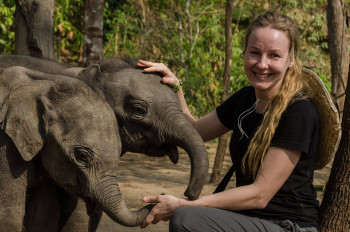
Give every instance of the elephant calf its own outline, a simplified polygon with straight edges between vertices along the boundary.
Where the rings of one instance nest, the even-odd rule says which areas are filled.
[[[55,82],[64,77],[58,75],[69,76],[81,80],[93,87],[94,91],[98,94],[102,93],[113,111],[118,122],[118,128],[122,144],[122,153],[131,152],[143,153],[149,156],[161,156],[168,155],[173,163],[178,162],[178,153],[177,146],[183,148],[189,155],[191,162],[191,175],[185,194],[189,199],[195,199],[199,197],[206,180],[209,165],[207,152],[201,137],[185,117],[182,112],[175,94],[170,88],[160,82],[160,76],[155,73],[145,73],[136,66],[136,62],[127,58],[115,58],[102,60],[99,64],[93,65],[87,68],[75,67],[53,61],[26,56],[14,55],[0,55],[0,67],[7,68],[17,65],[31,69],[55,75],[31,76],[37,80],[51,80]],[[87,227],[87,223],[78,224],[76,218],[84,218],[85,222],[89,220],[81,207],[77,207],[76,212],[69,220],[63,231],[76,231],[72,228]]]
[[[133,226],[140,224],[148,213],[147,208],[132,212],[126,206],[119,190],[116,178],[116,173],[121,147],[117,121],[111,108],[107,103],[103,94],[93,90],[87,85],[79,80],[62,76],[56,81],[45,80],[48,74],[19,67],[12,67],[1,70],[0,79],[0,214],[0,231],[36,231],[57,231],[60,226],[60,207],[54,195],[56,186],[60,186],[74,196],[78,196],[85,201],[90,214],[97,211],[101,214],[101,208],[114,220],[122,225]],[[53,195],[46,194],[35,203],[43,188],[48,188],[46,192]],[[33,221],[37,223],[27,223]]]
[[[99,89],[105,96],[117,119],[122,143],[122,154],[125,152],[134,152],[141,153],[151,156],[161,156],[168,155],[172,162],[176,163],[178,159],[178,155],[177,146],[183,148],[189,155],[191,162],[191,175],[185,195],[190,199],[197,199],[199,196],[205,183],[208,172],[209,164],[206,148],[199,134],[187,120],[183,114],[180,107],[176,96],[172,89],[161,83],[161,77],[155,73],[144,73],[141,69],[137,68],[135,61],[129,58],[114,58],[102,60],[99,64],[94,65],[87,68],[75,67],[53,61],[26,56],[14,55],[0,55],[0,67],[10,67],[16,65],[53,74],[59,74],[77,78]]]

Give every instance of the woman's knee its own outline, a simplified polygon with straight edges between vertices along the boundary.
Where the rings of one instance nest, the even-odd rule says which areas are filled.
[[[202,217],[200,215],[201,210],[199,209],[202,207],[184,207],[175,211],[171,217],[169,225],[169,231],[172,232],[179,232],[179,231],[183,232],[188,231],[192,231],[193,227],[199,223]]]
[[[185,208],[181,208],[175,211],[171,217],[169,225],[169,230],[170,232],[174,231],[180,231],[181,228],[186,221],[189,215],[189,211],[192,211],[188,208],[192,208],[190,207],[183,207]]]

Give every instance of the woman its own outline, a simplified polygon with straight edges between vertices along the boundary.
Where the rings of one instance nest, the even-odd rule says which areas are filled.
[[[317,148],[319,124],[317,111],[314,106],[307,98],[302,78],[302,68],[298,56],[299,44],[298,29],[294,21],[278,12],[266,12],[255,19],[247,30],[244,53],[244,67],[246,75],[251,84],[234,94],[213,112],[197,120],[191,114],[186,104],[179,81],[173,73],[164,65],[140,60],[138,66],[143,67],[145,72],[159,72],[163,74],[162,82],[175,88],[183,112],[205,141],[211,140],[233,129],[233,135],[230,142],[230,153],[235,166],[237,187],[191,201],[166,195],[144,197],[144,202],[157,203],[140,227],[145,228],[148,224],[170,219],[170,231],[272,231],[317,231],[319,206],[313,186],[313,163]]]

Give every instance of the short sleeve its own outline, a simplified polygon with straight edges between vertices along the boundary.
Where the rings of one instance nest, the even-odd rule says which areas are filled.
[[[216,112],[219,119],[222,124],[227,128],[231,130],[232,130],[232,124],[233,112],[232,108],[234,105],[235,97],[236,96],[232,95],[223,103],[218,107],[216,108]]]
[[[231,130],[233,129],[233,119],[236,112],[239,111],[242,106],[242,105],[246,104],[246,101],[254,101],[254,91],[253,87],[249,86],[246,86],[240,90],[229,97],[226,101],[216,108],[216,112],[219,119],[222,124],[227,128]]]
[[[287,107],[286,111],[282,115],[282,116],[271,143],[271,146],[278,147],[286,149],[297,150],[307,153],[309,153],[309,148],[311,141],[315,134],[318,134],[318,116],[317,111],[313,104],[308,100],[302,100],[298,101]]]

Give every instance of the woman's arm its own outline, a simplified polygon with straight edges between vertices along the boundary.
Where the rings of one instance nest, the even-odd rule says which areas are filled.
[[[215,111],[203,117],[198,120],[192,115],[187,105],[182,89],[180,88],[176,93],[181,109],[183,113],[187,119],[196,129],[198,131],[204,142],[211,140],[220,136],[228,132],[229,131],[220,121]],[[137,64],[140,67],[145,67],[142,71],[149,72],[159,72],[163,74],[162,81],[163,83],[168,85],[172,87],[179,84],[179,80],[164,64],[160,63],[156,63],[140,60],[139,60]]]
[[[206,142],[216,138],[228,132],[229,130],[222,124],[217,115],[216,110],[214,110],[214,111],[208,114],[195,121],[192,125],[194,126],[201,136],[204,142]]]
[[[201,197],[198,200],[190,201],[183,199],[176,198],[172,196],[164,195],[143,198],[147,202],[158,203],[152,210],[141,226],[143,228],[152,223],[156,223],[162,220],[168,220],[173,212],[181,207],[190,206],[201,206],[224,209],[231,210],[261,209],[265,207],[271,199],[277,192],[289,177],[300,158],[301,152],[299,151],[283,149],[282,148],[270,147],[259,170],[256,178],[253,184],[239,187],[228,190],[218,193]]]
[[[259,170],[256,178],[253,184],[232,189],[219,193],[203,197],[191,203],[193,205],[212,207],[230,210],[236,210],[259,209],[265,208],[268,203],[289,177],[301,156],[301,152],[279,148],[271,147],[268,151]]]

